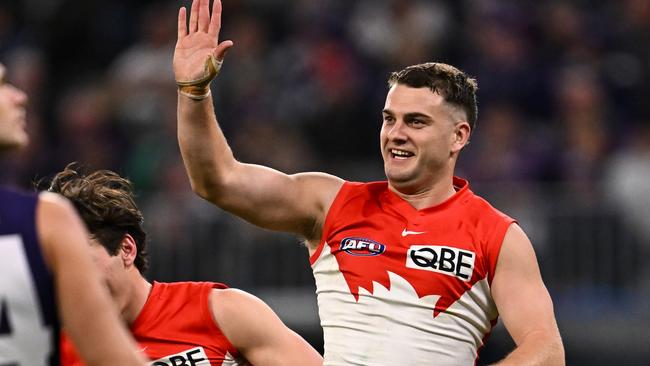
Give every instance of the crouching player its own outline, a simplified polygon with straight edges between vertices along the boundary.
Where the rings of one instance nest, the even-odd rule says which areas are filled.
[[[151,365],[257,365],[322,365],[322,357],[303,339],[284,325],[272,310],[258,298],[239,290],[228,288],[220,283],[204,282],[151,283],[142,276],[147,267],[146,234],[142,227],[143,217],[134,200],[130,182],[113,172],[104,170],[83,174],[72,164],[53,178],[49,189],[68,198],[75,206],[90,232],[93,257],[104,276],[115,304],[143,352],[153,361]],[[61,357],[63,366],[82,365],[64,336]]]

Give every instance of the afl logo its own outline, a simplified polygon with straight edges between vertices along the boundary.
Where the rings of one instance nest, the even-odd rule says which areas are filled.
[[[343,252],[344,251],[349,254],[357,256],[375,256],[381,254],[385,251],[385,245],[379,243],[369,239],[353,237],[345,238],[341,241],[340,248]]]

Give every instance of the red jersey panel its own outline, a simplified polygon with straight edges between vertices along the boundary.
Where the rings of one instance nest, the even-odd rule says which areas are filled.
[[[361,183],[346,182],[335,199],[325,221],[321,243],[310,259],[316,281],[320,315],[325,337],[325,365],[394,365],[401,364],[470,365],[475,363],[477,352],[498,316],[490,291],[490,287],[505,232],[514,220],[496,210],[481,198],[473,194],[465,180],[454,178],[456,193],[446,201],[433,207],[417,210],[389,189],[387,182]]]
[[[220,330],[213,319],[209,306],[209,296],[212,290],[227,288],[223,284],[207,282],[188,282],[166,283],[154,282],[149,296],[140,314],[131,327],[131,332],[142,350],[152,361],[151,366],[191,365],[232,366],[249,365]],[[83,366],[68,338],[62,336],[61,358],[63,366]]]

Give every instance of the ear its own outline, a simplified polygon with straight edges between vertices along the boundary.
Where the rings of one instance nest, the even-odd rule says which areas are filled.
[[[134,265],[135,259],[137,257],[138,251],[136,243],[134,239],[131,235],[127,233],[122,239],[119,254],[121,257],[125,267],[130,267]]]
[[[470,124],[466,121],[459,121],[454,127],[454,131],[451,151],[453,153],[457,153],[468,144],[471,133],[471,128]]]

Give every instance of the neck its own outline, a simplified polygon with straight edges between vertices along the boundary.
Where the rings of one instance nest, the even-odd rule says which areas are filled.
[[[131,274],[132,278],[129,299],[126,305],[122,310],[122,317],[129,326],[136,320],[145,304],[150,293],[152,286],[149,282],[140,275],[139,271],[135,270],[135,273]]]
[[[453,185],[453,176],[448,179],[437,182],[430,186],[417,190],[418,189],[410,190],[394,185],[389,182],[390,189],[416,209],[419,210],[440,204],[454,195],[456,191]]]

